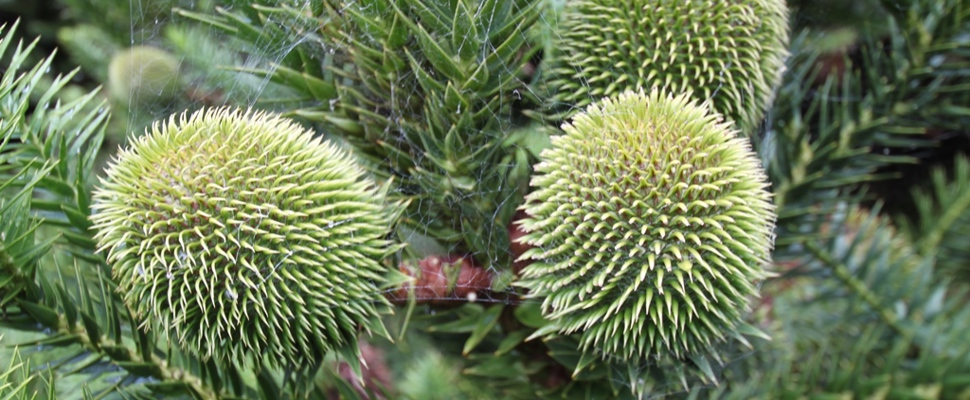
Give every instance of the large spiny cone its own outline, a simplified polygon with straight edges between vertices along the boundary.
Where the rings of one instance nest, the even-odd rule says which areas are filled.
[[[531,184],[535,190],[527,197],[524,242],[536,246],[522,255],[533,262],[523,270],[520,285],[529,289],[529,297],[541,299],[544,315],[566,333],[582,331],[581,343],[584,349],[595,348],[607,356],[630,359],[666,352],[680,355],[702,352],[737,332],[750,297],[756,294],[756,282],[766,276],[763,270],[773,244],[774,213],[766,187],[766,178],[746,140],[740,138],[704,106],[694,105],[687,94],[673,97],[654,90],[648,94],[628,92],[591,105],[563,128],[566,134],[553,138],[553,147],[543,152]]]
[[[781,79],[787,54],[788,36],[787,8],[782,0],[663,0],[655,1],[633,0],[579,0],[568,3],[563,12],[554,47],[558,61],[554,69],[552,86],[558,92],[553,101],[580,108],[597,99],[626,91],[665,86],[674,94],[690,90],[701,100],[710,100],[715,110],[736,122],[743,133],[749,134],[758,127]]]
[[[173,118],[138,140],[114,161],[96,194],[93,219],[100,251],[105,251],[127,305],[149,326],[172,335],[184,349],[197,349],[201,356],[239,361],[246,353],[279,365],[304,365],[316,363],[330,349],[342,346],[355,346],[359,325],[366,325],[385,303],[379,289],[386,267],[379,261],[387,255],[391,215],[383,203],[383,193],[362,178],[363,173],[346,154],[293,123],[272,114],[216,109]]]

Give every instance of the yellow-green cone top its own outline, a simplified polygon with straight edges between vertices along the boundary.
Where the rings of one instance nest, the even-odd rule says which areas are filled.
[[[699,100],[710,100],[714,109],[736,123],[743,134],[750,134],[758,127],[781,79],[788,46],[788,12],[784,0],[578,0],[568,2],[562,12],[553,47],[557,66],[552,70],[552,86],[558,93],[553,101],[576,107],[584,107],[594,100],[626,91],[666,86],[673,94],[691,90]]]
[[[694,103],[688,94],[674,96],[655,90],[647,94],[628,92],[594,103],[563,127],[565,134],[552,138],[552,147],[543,151],[531,184],[534,189],[523,208],[529,216],[521,225],[528,234],[521,240],[534,246],[521,257],[533,262],[523,270],[519,285],[529,289],[529,297],[542,300],[543,314],[564,333],[581,332],[582,348],[600,351],[604,357],[632,359],[665,353],[677,356],[704,352],[738,330],[750,297],[756,294],[756,283],[766,276],[763,269],[773,245],[774,210],[767,187],[766,177],[748,143],[706,106]]]
[[[247,355],[279,365],[310,365],[335,347],[356,345],[359,326],[373,318],[385,302],[379,289],[387,269],[381,262],[389,248],[386,238],[393,218],[384,202],[383,192],[367,181],[353,159],[335,146],[312,137],[312,133],[275,114],[221,108],[174,116],[165,124],[156,124],[148,135],[138,138],[114,160],[95,195],[93,220],[100,251],[105,252],[128,307],[151,328],[165,332],[184,348],[198,352],[202,357],[238,361]]]

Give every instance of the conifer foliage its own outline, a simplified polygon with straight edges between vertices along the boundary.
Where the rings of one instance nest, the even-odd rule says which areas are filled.
[[[418,0],[160,2],[138,12],[128,0],[45,0],[64,14],[27,14],[0,33],[0,398],[197,398],[489,399],[800,398],[957,399],[970,397],[970,315],[966,221],[970,221],[970,164],[961,153],[970,141],[970,0],[867,1],[840,8],[859,12],[832,25],[802,1]],[[62,51],[42,49],[49,42],[19,39],[51,25],[53,17]]]

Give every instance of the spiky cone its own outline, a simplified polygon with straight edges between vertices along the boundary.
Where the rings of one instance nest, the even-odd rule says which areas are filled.
[[[514,214],[519,176],[514,172],[526,169],[532,162],[524,149],[509,140],[513,106],[528,90],[522,79],[534,50],[529,46],[527,33],[539,16],[537,0],[463,0],[430,4],[425,0],[366,0],[340,3],[324,31],[333,43],[342,43],[352,69],[334,72],[345,76],[350,85],[338,85],[340,100],[332,108],[328,102],[316,113],[307,113],[342,129],[359,154],[372,164],[374,174],[397,177],[399,192],[414,197],[404,222],[459,252],[473,254],[481,266],[508,265],[508,238],[505,226]],[[433,211],[435,218],[426,218]]]
[[[128,307],[149,327],[172,337],[181,347],[206,358],[239,361],[248,355],[281,366],[313,366],[330,350],[345,346],[356,350],[358,330],[369,328],[386,302],[381,294],[384,274],[393,268],[381,263],[393,246],[386,240],[397,206],[384,204],[384,191],[368,181],[353,159],[332,144],[313,138],[312,132],[274,114],[221,108],[174,116],[165,124],[156,123],[149,134],[137,139],[113,161],[95,194],[93,222],[100,251],[105,253]]]
[[[521,256],[532,261],[523,269],[519,286],[529,289],[528,298],[541,299],[543,313],[561,333],[581,332],[581,348],[599,350],[603,356],[628,360],[667,353],[676,357],[704,352],[729,337],[736,336],[759,280],[763,279],[773,242],[774,213],[764,174],[749,144],[705,105],[692,102],[689,93],[673,96],[656,89],[647,94],[627,92],[591,105],[563,127],[564,135],[553,138],[552,148],[544,151],[531,182],[534,190],[523,207],[529,216],[519,224],[528,233],[520,240],[534,247]]]
[[[554,95],[549,103],[556,109],[567,108],[567,115],[598,99],[626,91],[665,86],[674,94],[690,90],[700,99],[711,101],[714,109],[736,123],[743,134],[750,134],[757,129],[781,79],[788,46],[788,12],[784,0],[747,0],[731,1],[709,0],[663,0],[657,1],[580,0],[567,2],[551,41],[552,62],[550,86]]]

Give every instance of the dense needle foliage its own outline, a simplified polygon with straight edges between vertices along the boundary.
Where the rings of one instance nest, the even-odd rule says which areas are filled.
[[[970,162],[963,154],[970,146],[970,0],[838,1],[389,0],[268,0],[42,0],[0,3],[6,23],[0,30],[0,399],[263,398],[423,399],[792,398],[970,399],[969,280]]]

